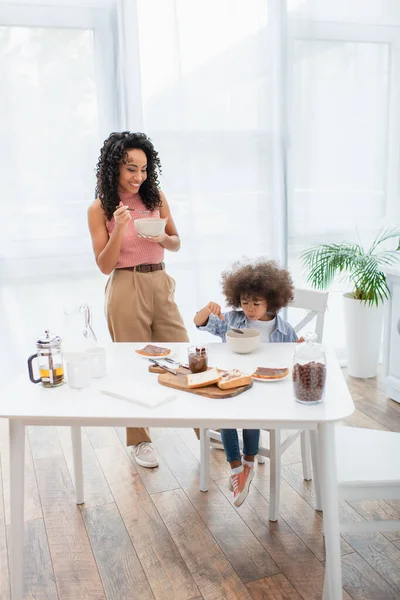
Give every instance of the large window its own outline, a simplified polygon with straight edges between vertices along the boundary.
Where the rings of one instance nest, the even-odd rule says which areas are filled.
[[[3,225],[0,243],[0,278],[78,271],[88,266],[91,252],[86,221],[87,207],[94,194],[94,169],[101,142],[116,125],[114,67],[111,22],[108,12],[104,10],[47,8],[46,12],[32,6],[10,9],[0,8],[0,155],[1,159],[0,202]]]
[[[288,232],[289,266],[298,284],[304,285],[299,258],[301,251],[314,243],[341,241],[357,241],[368,244],[381,228],[400,221],[398,144],[399,140],[399,68],[400,32],[397,28],[315,23],[314,24],[294,23],[289,30],[289,109]],[[338,282],[331,292],[327,320],[327,339],[339,349],[345,346],[341,295],[346,288]]]

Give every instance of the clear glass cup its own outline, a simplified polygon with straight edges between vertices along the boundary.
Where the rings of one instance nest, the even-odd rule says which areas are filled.
[[[325,393],[326,373],[326,358],[325,353],[321,344],[317,342],[317,335],[313,333],[305,335],[305,342],[298,344],[294,351],[292,375],[295,399],[302,404],[316,404],[322,401]]]
[[[193,346],[188,348],[188,362],[189,368],[192,373],[198,373],[202,372],[207,371],[208,367],[208,352],[207,348],[203,345]]]

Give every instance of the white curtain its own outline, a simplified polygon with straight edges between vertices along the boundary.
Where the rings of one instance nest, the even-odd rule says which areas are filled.
[[[88,269],[91,246],[87,233],[86,212],[88,204],[94,197],[94,169],[102,140],[117,123],[112,97],[115,93],[111,13],[110,8],[57,2],[45,9],[32,1],[0,4],[0,202],[3,226],[0,242],[0,280],[76,273]]]
[[[0,202],[3,226],[0,242],[0,334],[23,357],[37,334],[48,325],[58,330],[63,307],[89,303],[93,306],[97,334],[107,339],[102,303],[104,282],[94,263],[86,220],[86,210],[94,195],[95,165],[102,142],[111,131],[126,128],[148,132],[160,153],[164,171],[162,183],[182,238],[182,249],[178,254],[167,253],[168,268],[177,281],[177,299],[192,337],[197,335],[191,323],[194,312],[209,300],[222,301],[219,281],[222,270],[243,257],[270,256],[288,264],[297,286],[306,284],[299,262],[299,252],[314,242],[357,239],[367,242],[382,225],[399,223],[400,3],[396,0],[247,0],[90,0],[46,0],[46,8],[36,0],[0,1]],[[340,349],[345,346],[341,298],[343,288],[338,284],[331,293],[325,339]]]
[[[95,177],[94,170],[101,144],[110,131],[119,127],[117,117],[113,33],[113,8],[110,0],[46,0],[46,7],[34,0],[15,0],[5,3],[0,1],[0,207],[1,211],[0,262],[0,381],[26,369],[26,357],[35,351],[35,340],[48,327],[56,333],[63,334],[64,319],[63,307],[71,308],[86,302],[92,305],[96,313],[96,329],[101,340],[108,339],[102,307],[105,285],[94,262],[87,226],[87,207],[94,197]]]
[[[289,266],[298,284],[306,283],[299,259],[300,252],[312,244],[337,241],[359,241],[368,246],[381,227],[398,225],[400,221],[399,182],[400,42],[400,3],[396,1],[368,0],[337,1],[321,0],[288,0],[288,121],[290,140],[288,151],[288,241]],[[342,299],[343,291],[351,291],[344,283],[337,282],[331,291],[324,338],[335,346],[339,355],[345,359],[345,336]]]
[[[267,256],[284,260],[284,186],[283,140],[279,117],[279,105],[276,99],[281,81],[276,54],[271,53],[278,37],[271,36],[271,21],[276,28],[281,26],[280,2],[269,3],[264,0],[248,0],[245,8],[240,0],[205,0],[201,3],[193,0],[137,0],[137,17],[134,31],[138,31],[141,85],[131,89],[133,106],[139,104],[143,129],[152,139],[163,163],[162,187],[168,199],[182,239],[182,247],[179,253],[167,255],[168,268],[177,280],[177,299],[189,329],[195,311],[211,300],[223,303],[220,287],[220,273],[234,261],[246,257]],[[131,9],[131,3],[121,1],[119,23],[125,23],[124,38],[129,39],[130,20],[123,17],[125,11]],[[131,113],[130,128],[135,128],[138,119]]]

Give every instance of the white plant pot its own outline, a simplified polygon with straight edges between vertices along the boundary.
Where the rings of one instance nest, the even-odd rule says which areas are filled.
[[[348,357],[348,374],[354,377],[361,378],[368,378],[375,377],[377,373],[378,360],[382,331],[384,308],[383,303],[371,306],[354,298],[351,294],[344,294],[344,308]]]

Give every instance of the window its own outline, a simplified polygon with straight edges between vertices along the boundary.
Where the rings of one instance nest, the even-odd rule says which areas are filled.
[[[360,241],[367,244],[375,237],[381,226],[389,226],[400,219],[397,148],[398,142],[399,71],[399,33],[396,28],[318,24],[312,27],[297,23],[290,29],[289,98],[289,119],[290,141],[289,149],[288,230],[289,266],[298,285],[305,284],[298,257],[301,251],[312,244],[339,241]],[[338,348],[344,348],[344,330],[341,295],[346,288],[339,283],[331,292],[326,327],[327,338]]]
[[[39,8],[15,6],[10,10],[0,9],[0,153],[2,168],[0,183],[0,200],[3,228],[0,244],[0,277],[9,277],[80,271],[93,261],[87,227],[86,210],[94,195],[95,180],[94,169],[102,141],[116,125],[115,92],[111,20],[108,11],[73,8],[65,9],[49,8],[44,11]]]

